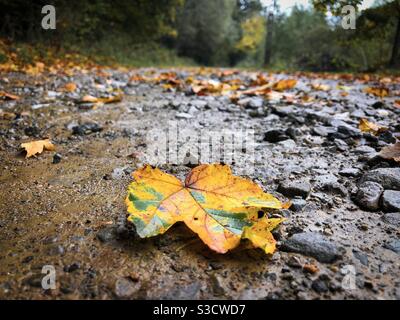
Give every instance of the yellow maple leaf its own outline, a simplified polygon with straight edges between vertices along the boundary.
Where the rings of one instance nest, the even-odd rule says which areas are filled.
[[[383,126],[371,122],[364,118],[360,119],[359,128],[362,132],[366,132],[371,133],[375,135],[377,135],[387,130],[387,128]]]
[[[28,158],[34,155],[42,153],[45,150],[51,151],[55,151],[55,147],[49,139],[44,139],[46,140],[39,140],[21,144],[21,148],[25,149],[27,153],[25,158]]]
[[[233,175],[229,167],[225,165],[214,164],[210,165],[201,165],[193,169],[186,178],[184,183],[173,176],[147,166],[134,172],[133,176],[135,180],[129,187],[126,199],[129,215],[128,220],[135,224],[137,233],[143,238],[150,237],[165,233],[175,222],[182,221],[194,232],[200,237],[202,241],[212,249],[220,253],[225,253],[238,245],[243,235],[245,227],[251,227],[259,221],[258,216],[259,210],[265,208],[280,209],[284,207],[281,202],[270,194],[266,193],[254,182]],[[252,236],[252,229],[246,231],[247,238],[252,241],[255,246],[263,248],[268,253],[274,252],[275,248],[268,233],[264,230],[265,237],[270,245],[267,251],[265,243]],[[258,237],[262,236],[258,230]]]
[[[277,91],[282,91],[287,90],[293,88],[297,84],[297,80],[295,79],[284,79],[286,80],[281,80],[273,84],[273,89]]]
[[[364,91],[365,93],[370,94],[371,94],[378,97],[383,98],[389,95],[389,91],[387,88],[381,87],[367,87]]]

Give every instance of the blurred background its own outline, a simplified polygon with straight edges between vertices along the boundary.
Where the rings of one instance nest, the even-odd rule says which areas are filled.
[[[272,70],[347,71],[362,71],[397,70],[399,62],[400,30],[400,0],[357,0],[341,1],[323,0],[319,1],[299,0],[277,1],[259,0],[67,0],[44,1],[0,0],[1,19],[0,24],[0,63],[6,59],[10,52],[26,63],[38,58],[45,60],[58,55],[74,53],[100,61],[113,62],[129,66],[193,66],[198,65],[255,68],[265,67]],[[357,9],[356,30],[344,30],[341,25],[341,6],[352,3]],[[41,8],[48,3],[56,7],[57,23],[56,30],[42,30],[41,25],[42,15]]]

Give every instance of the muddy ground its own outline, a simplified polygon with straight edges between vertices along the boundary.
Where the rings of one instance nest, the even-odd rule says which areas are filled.
[[[383,207],[381,199],[374,210],[361,209],[356,199],[362,177],[376,169],[400,167],[395,162],[385,161],[375,155],[383,147],[394,142],[399,131],[399,109],[394,106],[395,96],[380,99],[364,93],[364,88],[377,83],[339,79],[320,80],[333,88],[328,91],[314,91],[308,84],[315,80],[297,74],[298,85],[287,93],[307,93],[314,100],[272,101],[253,97],[233,103],[225,96],[197,96],[185,90],[168,90],[157,83],[128,81],[133,73],[146,74],[149,70],[128,71],[108,70],[109,76],[100,76],[93,72],[68,76],[44,74],[36,77],[15,73],[0,75],[0,89],[21,96],[18,101],[1,101],[0,140],[0,298],[7,299],[400,299],[399,209]],[[165,235],[149,239],[140,239],[126,220],[125,198],[132,171],[143,165],[149,141],[147,134],[152,128],[168,129],[169,121],[177,121],[179,127],[210,131],[228,128],[233,130],[252,129],[255,134],[255,164],[247,175],[281,200],[293,199],[294,207],[274,214],[288,218],[274,234],[278,242],[278,251],[272,256],[267,256],[260,250],[240,247],[225,255],[214,253],[183,225],[175,225]],[[20,143],[50,137],[56,146],[56,152],[47,152],[26,160],[19,148]],[[110,87],[124,93],[122,102],[94,106],[75,102],[85,94],[105,95]],[[377,137],[357,131],[359,118],[366,118],[388,127],[390,132]],[[56,289],[44,290],[41,285],[43,265],[53,265],[56,271]],[[191,169],[185,164],[162,164],[161,169],[183,178]],[[400,180],[382,181],[375,179],[384,190],[399,190]],[[72,81],[78,85],[77,91],[69,93],[58,90],[66,83]],[[246,83],[252,74],[244,71],[237,75]],[[246,174],[246,168],[233,164],[232,171]],[[337,88],[338,84],[349,87],[346,96]],[[391,83],[391,91],[400,90],[400,83]],[[178,77],[187,78],[187,71],[178,71]],[[298,183],[293,189],[287,184],[294,181]],[[288,76],[276,75],[277,80]],[[272,129],[282,130],[267,134]]]

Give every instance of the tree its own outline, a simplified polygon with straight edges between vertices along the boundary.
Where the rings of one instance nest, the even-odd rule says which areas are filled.
[[[369,16],[369,19],[376,22],[376,20],[381,20],[382,14],[384,18],[385,24],[386,26],[392,16],[396,21],[396,29],[392,44],[392,49],[391,56],[389,62],[389,66],[396,66],[400,65],[400,0],[395,0],[387,3],[386,0],[383,5],[368,10],[363,16]],[[330,10],[333,14],[338,15],[341,13],[341,8],[345,5],[352,5],[358,7],[364,0],[342,0],[338,1],[332,0],[312,0],[313,5],[317,10],[324,11]]]

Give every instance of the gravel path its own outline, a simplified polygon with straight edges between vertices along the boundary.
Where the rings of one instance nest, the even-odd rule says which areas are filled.
[[[275,79],[297,78],[295,88],[271,94],[268,99],[253,96],[230,99],[229,95],[195,95],[187,84],[176,88],[176,78],[183,82],[190,78],[227,82],[237,78],[244,87],[256,79],[257,73],[242,71],[235,73],[192,69],[175,71],[171,79],[171,70],[144,70],[115,70],[81,73],[72,76],[43,74],[35,77],[12,73],[0,76],[0,90],[18,95],[22,99],[0,101],[0,298],[74,299],[78,298],[115,299],[344,299],[400,299],[400,167],[396,162],[383,160],[377,153],[384,147],[395,142],[400,133],[399,109],[394,102],[400,90],[399,82],[329,76],[319,81],[314,75],[270,75]],[[162,236],[141,240],[126,220],[125,195],[132,171],[155,159],[149,152],[153,145],[152,132],[170,134],[174,130],[200,136],[224,131],[254,133],[254,142],[238,151],[238,161],[230,163],[234,173],[249,177],[283,201],[292,200],[292,208],[273,213],[288,218],[274,234],[278,242],[278,251],[272,256],[267,256],[260,250],[247,249],[245,244],[224,256],[211,252],[185,225],[178,224]],[[178,142],[177,163],[159,163],[160,168],[183,179],[190,170],[190,161],[201,160],[196,139]],[[58,150],[27,159],[18,152],[20,143],[50,137]],[[55,266],[57,288],[45,290],[41,287],[43,265]],[[389,128],[378,136],[359,131],[358,126],[361,117]],[[80,101],[84,95],[106,96],[123,94],[123,101],[98,105]],[[392,94],[383,99],[365,93],[364,88],[382,85],[383,81]],[[78,88],[73,93],[60,90],[67,82],[74,82]],[[316,82],[331,86],[329,90],[317,90],[309,85]]]

